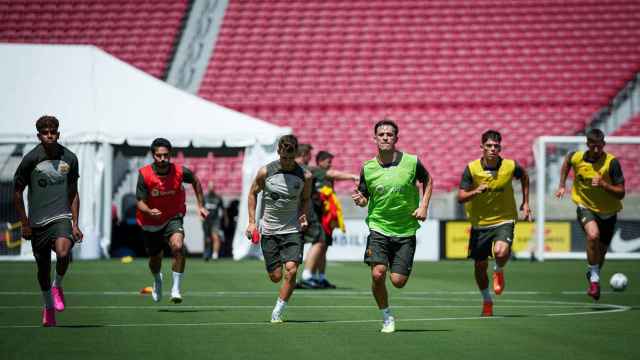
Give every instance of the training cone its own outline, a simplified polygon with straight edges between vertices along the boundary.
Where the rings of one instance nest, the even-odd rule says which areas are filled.
[[[153,288],[150,286],[145,286],[147,287],[143,287],[140,291],[140,294],[150,294],[152,292]]]
[[[133,262],[133,257],[131,256],[125,256],[121,258],[121,263],[125,264],[129,264],[129,263]]]

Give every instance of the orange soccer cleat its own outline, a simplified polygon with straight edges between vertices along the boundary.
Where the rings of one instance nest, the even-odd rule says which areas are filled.
[[[493,288],[496,295],[500,295],[503,292],[505,285],[504,275],[503,272],[494,272],[493,275]]]

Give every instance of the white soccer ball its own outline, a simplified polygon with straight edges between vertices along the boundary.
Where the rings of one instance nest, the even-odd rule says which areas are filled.
[[[610,279],[610,285],[614,291],[624,291],[628,284],[628,279],[625,274],[619,273],[614,273]]]

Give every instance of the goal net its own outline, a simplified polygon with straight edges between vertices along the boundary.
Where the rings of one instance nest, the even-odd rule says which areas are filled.
[[[551,259],[586,259],[586,239],[581,226],[577,221],[576,206],[571,200],[571,193],[573,178],[573,170],[569,175],[566,186],[567,191],[563,199],[558,199],[554,196],[559,184],[561,166],[564,159],[571,151],[587,150],[585,136],[544,136],[538,138],[534,146],[535,166],[535,188],[532,186],[532,192],[536,200],[534,208],[535,222],[535,231],[531,248],[538,260]],[[606,259],[640,259],[640,137],[621,137],[609,136],[605,138],[606,144],[604,151],[615,155],[618,159],[625,177],[626,196],[623,201],[623,210],[619,213],[615,231]],[[554,231],[559,227],[562,231]]]

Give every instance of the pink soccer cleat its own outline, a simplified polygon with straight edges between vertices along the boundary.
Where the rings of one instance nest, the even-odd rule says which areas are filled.
[[[65,308],[64,297],[63,289],[60,287],[52,287],[51,289],[52,299],[53,297],[54,309],[59,312],[63,312]]]
[[[55,313],[55,309],[51,308],[46,308],[46,306],[43,310],[43,316],[42,323],[44,327],[54,327],[58,324],[56,324]]]

